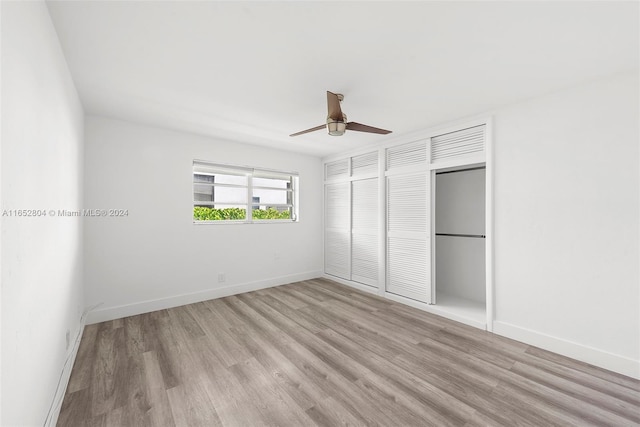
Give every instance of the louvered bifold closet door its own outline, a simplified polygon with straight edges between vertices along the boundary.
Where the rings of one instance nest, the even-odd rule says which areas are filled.
[[[351,176],[355,178],[365,175],[377,174],[378,170],[378,151],[369,153],[353,157],[351,161]]]
[[[344,183],[326,184],[325,188],[325,273],[348,280],[350,276],[350,209],[349,196],[350,182],[342,182]]]
[[[352,181],[352,254],[351,279],[360,283],[377,287],[378,283],[378,178]]]
[[[387,154],[387,272],[386,291],[398,295],[427,303],[431,303],[431,280],[430,273],[431,255],[429,234],[430,230],[430,174],[427,170],[426,141],[414,143],[388,149]],[[411,171],[403,174],[402,170]]]
[[[482,154],[485,149],[485,138],[486,128],[485,124],[437,136],[431,138],[431,163],[438,163],[462,157],[467,157]]]
[[[331,180],[348,177],[349,175],[349,159],[342,159],[340,160],[325,164],[325,180]]]

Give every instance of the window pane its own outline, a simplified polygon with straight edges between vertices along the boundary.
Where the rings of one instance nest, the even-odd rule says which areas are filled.
[[[246,208],[247,194],[247,189],[245,188],[225,187],[212,185],[194,184],[194,202],[215,202],[229,204],[244,204]]]
[[[248,177],[245,175],[237,175],[222,173],[194,173],[194,183],[208,183],[229,184],[247,186],[248,181]]]
[[[247,176],[230,175],[224,174],[215,175],[214,182],[216,183],[231,184],[247,186],[248,180]]]
[[[289,178],[285,179],[279,178],[277,179],[273,178],[269,178],[253,177],[253,186],[258,187],[265,187],[282,188],[284,189],[289,188],[290,180]]]
[[[214,187],[210,185],[194,184],[194,201],[203,201],[214,202]]]
[[[193,173],[194,179],[194,183],[213,183],[214,176],[213,175],[209,175]]]
[[[217,186],[213,188],[215,192],[214,199],[215,202],[230,203],[238,203],[243,204],[246,208],[247,196],[247,188],[219,187]]]
[[[253,194],[253,207],[267,208],[273,205],[282,205],[291,204],[291,193],[286,190],[279,190],[255,189],[254,187]]]

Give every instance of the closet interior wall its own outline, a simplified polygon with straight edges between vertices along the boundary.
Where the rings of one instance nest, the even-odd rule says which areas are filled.
[[[435,238],[435,252],[436,262],[435,271],[436,303],[443,298],[452,297],[471,300],[483,309],[486,301],[485,268],[485,167],[462,169],[436,173],[435,218],[436,229]]]

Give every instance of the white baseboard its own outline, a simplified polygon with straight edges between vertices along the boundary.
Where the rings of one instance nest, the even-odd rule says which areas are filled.
[[[629,358],[577,343],[552,336],[539,332],[499,321],[494,321],[493,325],[494,329],[494,333],[559,354],[578,360],[615,372],[634,378],[640,379],[640,361]]]
[[[81,318],[79,324],[79,329],[75,336],[74,342],[70,352],[67,354],[60,378],[51,406],[50,411],[44,424],[45,427],[53,427],[57,425],[57,423],[72,371],[79,348],[85,325],[86,313]]]
[[[323,271],[312,271],[309,272],[277,277],[248,283],[232,285],[213,289],[152,300],[143,301],[130,304],[102,308],[98,310],[92,311],[87,315],[87,324],[92,324],[150,312],[184,305],[253,291],[299,281],[307,280],[323,276]]]

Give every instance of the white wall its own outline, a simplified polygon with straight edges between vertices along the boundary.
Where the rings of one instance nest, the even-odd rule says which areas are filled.
[[[494,141],[495,163],[495,331],[640,378],[639,216],[639,136],[638,72],[617,76],[506,108],[495,113]]]
[[[83,111],[44,2],[2,2],[2,166],[2,210],[25,209],[80,209],[82,204]],[[80,218],[62,218],[49,216],[33,218],[3,216],[2,221],[2,416],[0,424],[8,426],[42,426],[56,394],[56,388],[66,360],[74,346],[66,347],[66,333],[69,329],[72,340],[81,330],[81,316],[83,308],[82,263],[82,227]]]
[[[85,218],[85,263],[86,299],[88,305],[103,304],[88,317],[93,322],[134,314],[322,275],[322,166],[319,158],[253,146],[102,118],[90,117],[86,119],[85,184],[85,206],[90,209],[127,209],[130,216],[118,218]],[[300,222],[273,224],[192,224],[192,163],[193,159],[289,171],[298,171],[300,175]],[[219,284],[217,276],[223,272],[227,281]]]

